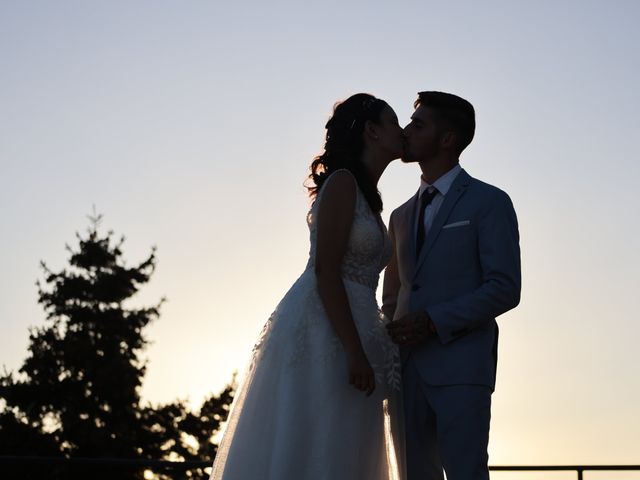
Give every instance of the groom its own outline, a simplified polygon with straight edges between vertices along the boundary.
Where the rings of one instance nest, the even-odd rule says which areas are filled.
[[[420,188],[416,194],[392,213],[389,230],[394,246],[394,255],[385,273],[382,310],[393,320],[388,327],[391,337],[401,348],[403,363],[403,389],[406,430],[406,455],[408,480],[441,480],[445,470],[448,480],[481,480],[489,478],[487,449],[489,436],[491,395],[494,389],[497,358],[498,327],[495,318],[519,304],[521,283],[519,239],[516,215],[509,196],[502,190],[473,178],[459,164],[459,156],[472,140],[475,128],[475,110],[469,102],[455,95],[439,92],[420,92],[411,121],[404,129],[406,140],[403,162],[418,163],[422,171]]]

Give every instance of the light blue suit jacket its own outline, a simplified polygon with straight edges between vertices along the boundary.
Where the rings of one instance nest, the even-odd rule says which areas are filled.
[[[516,214],[509,196],[501,190],[471,177],[462,169],[445,197],[429,230],[419,257],[416,256],[415,234],[414,229],[418,207],[418,193],[391,214],[389,231],[394,245],[396,281],[386,281],[383,296],[383,311],[395,320],[411,312],[427,311],[438,333],[418,346],[402,350],[403,360],[412,355],[423,381],[432,385],[474,384],[495,387],[497,358],[498,326],[494,318],[516,306],[520,299],[521,280],[519,238]]]

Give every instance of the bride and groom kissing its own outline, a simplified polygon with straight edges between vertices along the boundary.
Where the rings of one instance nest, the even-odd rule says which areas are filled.
[[[249,365],[236,394],[212,469],[211,479],[442,480],[475,480],[488,479],[488,447],[491,399],[496,377],[498,328],[495,318],[519,304],[521,279],[518,225],[513,205],[505,192],[470,176],[459,164],[459,155],[472,141],[475,130],[475,110],[469,102],[448,92],[419,92],[409,124],[402,128],[393,109],[384,101],[367,94],[356,94],[337,104],[326,126],[325,150],[312,161],[308,189],[313,202],[307,217],[310,234],[310,253],[306,268],[285,295],[265,325],[251,353]],[[388,164],[399,157],[407,164],[418,163],[421,170],[419,191],[391,213],[388,231],[380,216],[383,206],[377,183]],[[379,277],[384,269],[383,306],[378,306],[375,295]]]

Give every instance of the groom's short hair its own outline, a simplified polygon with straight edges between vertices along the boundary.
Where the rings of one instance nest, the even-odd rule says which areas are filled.
[[[436,114],[436,122],[444,124],[443,126],[452,130],[456,133],[458,140],[458,155],[471,143],[474,136],[475,130],[475,113],[474,108],[470,102],[458,96],[449,93],[434,91],[424,91],[418,93],[418,98],[414,103],[414,108],[421,106],[430,107]]]

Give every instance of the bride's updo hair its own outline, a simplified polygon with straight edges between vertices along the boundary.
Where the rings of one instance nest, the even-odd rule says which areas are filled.
[[[311,172],[308,178],[314,184],[308,187],[310,197],[315,197],[330,174],[340,169],[347,169],[353,174],[372,211],[378,213],[382,211],[382,200],[379,192],[367,173],[360,159],[364,149],[363,131],[367,120],[379,124],[381,113],[388,103],[369,94],[363,93],[358,93],[341,102],[334,104],[333,114],[325,126],[326,132],[324,152],[315,157],[310,167]]]

